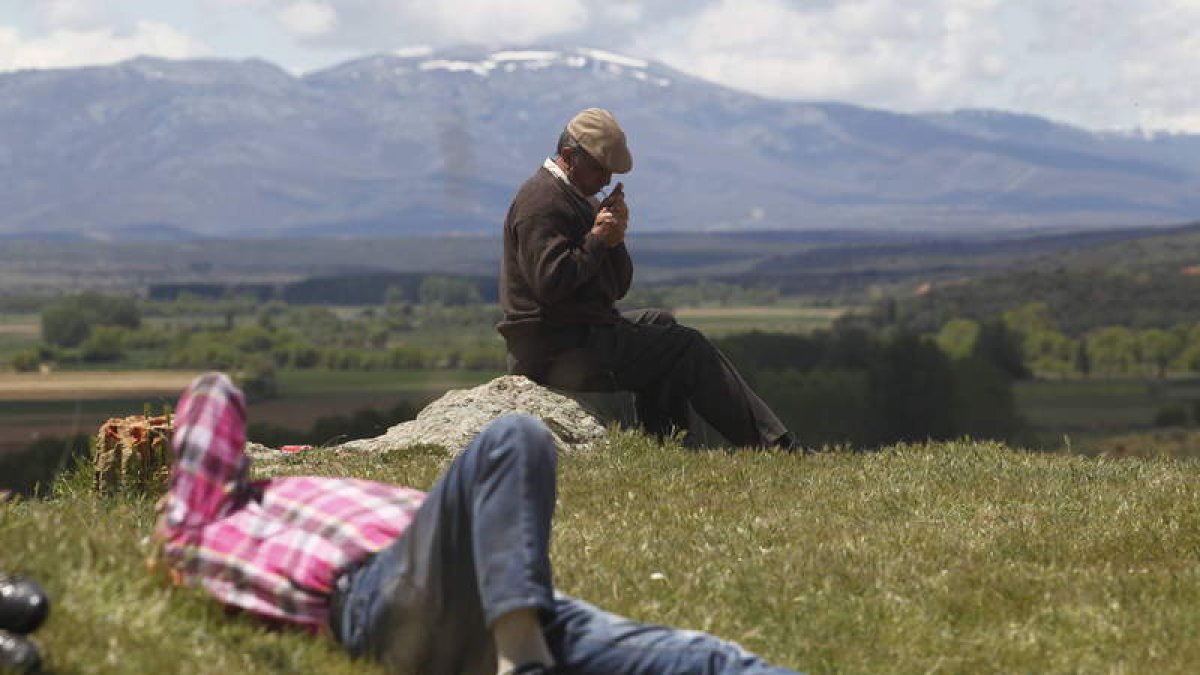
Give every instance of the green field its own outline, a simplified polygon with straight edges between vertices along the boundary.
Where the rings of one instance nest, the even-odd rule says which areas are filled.
[[[1193,415],[1196,402],[1200,401],[1200,379],[1188,378],[1162,380],[1132,378],[1128,379],[1086,379],[1018,381],[1013,388],[1020,413],[1051,448],[1062,447],[1064,434],[1074,445],[1073,450],[1086,452],[1089,444],[1112,436],[1153,429],[1156,416],[1166,406],[1181,406],[1188,415]],[[1192,424],[1198,424],[1200,420],[1192,419]]]
[[[38,315],[12,314],[0,313],[0,368],[7,364],[12,355],[20,351],[36,347],[40,342],[40,319]]]
[[[46,377],[69,380],[78,372],[78,388],[65,387],[57,394],[38,391],[22,397],[20,384],[0,388],[0,452],[23,447],[38,438],[94,432],[105,419],[141,412],[149,402],[157,409],[172,402],[182,383],[175,376],[169,386],[148,386],[144,391],[106,391],[96,377],[107,376],[113,387],[134,377],[143,377],[149,364],[163,361],[163,354],[132,351],[123,362],[99,364],[72,363]],[[282,370],[278,372],[279,397],[250,404],[255,420],[289,428],[307,429],[318,416],[347,415],[366,408],[387,409],[401,402],[426,402],[451,389],[475,386],[499,375],[500,371],[444,368],[424,368],[407,370]],[[387,347],[407,345],[453,346],[465,350],[480,348],[502,354],[503,342],[494,329],[496,307],[475,307],[467,310],[431,306],[413,308],[411,329],[393,334]],[[844,309],[804,307],[781,303],[775,306],[682,308],[679,319],[714,336],[749,330],[801,332],[827,327]],[[37,314],[0,314],[0,361],[37,345],[40,327]],[[145,318],[144,324],[160,328],[224,325],[225,317],[218,315]],[[379,308],[339,307],[333,311],[346,321]],[[4,377],[45,384],[28,376],[0,373],[0,381]],[[243,325],[254,320],[248,316],[237,316],[232,323]]]
[[[1013,388],[1019,410],[1031,428],[1019,439],[1032,447],[1090,452],[1094,443],[1113,436],[1151,430],[1163,407],[1180,406],[1194,417],[1200,396],[1200,379],[1091,379],[1019,381]],[[347,415],[366,408],[387,409],[401,402],[425,403],[451,388],[472,387],[495,376],[500,372],[439,368],[392,371],[281,370],[278,374],[279,398],[251,404],[256,420],[288,428],[305,429],[319,416]],[[148,402],[158,407],[172,402],[181,382],[140,392],[93,391],[96,383],[83,373],[113,366],[100,364],[85,367],[76,365],[81,377],[80,391],[55,397],[43,394],[27,398],[0,391],[0,452],[23,446],[40,437],[92,432],[108,417],[140,412]],[[781,302],[765,306],[690,306],[676,309],[678,320],[714,337],[755,330],[771,332],[804,333],[829,327],[847,308],[807,306]],[[487,308],[472,309],[469,325],[456,325],[448,309],[430,307],[417,310],[414,328],[392,338],[391,346],[405,342],[416,345],[483,345],[502,350],[501,341],[486,318]],[[37,314],[12,314],[0,317],[0,355],[37,344]],[[135,360],[128,374],[112,375],[114,383],[142,375]],[[346,318],[363,315],[368,308],[339,308],[336,312]],[[187,320],[151,318],[149,324],[163,324]],[[67,370],[51,374],[70,377]]]
[[[1200,659],[1200,492],[1196,461],[1092,458],[1024,453],[992,444],[954,443],[895,447],[872,453],[798,457],[759,453],[696,453],[621,433],[606,450],[563,457],[553,556],[560,589],[637,619],[703,629],[736,640],[779,664],[816,673],[1192,673]],[[61,484],[56,499],[0,504],[0,545],[6,569],[41,579],[55,602],[50,620],[38,634],[53,673],[330,673],[375,672],[344,658],[327,638],[265,629],[246,617],[231,617],[198,593],[173,590],[144,571],[141,541],[151,528],[153,498],[100,498],[90,492],[87,474]],[[358,476],[421,487],[430,485],[443,462],[440,454],[396,449],[382,456],[319,454],[289,458],[276,472]]]

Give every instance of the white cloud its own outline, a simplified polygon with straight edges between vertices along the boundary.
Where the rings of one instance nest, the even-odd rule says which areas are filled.
[[[677,40],[667,43],[648,35],[638,45],[653,56],[690,73],[769,96],[816,99],[843,99],[905,107],[927,106],[971,78],[995,78],[1006,70],[1001,40],[989,18],[999,4],[994,0],[941,0],[919,3],[898,3],[891,0],[860,0],[801,5],[780,0],[720,0],[675,26]]]
[[[106,3],[101,0],[37,0],[36,7],[38,16],[45,25],[51,28],[95,28],[108,18]]]
[[[787,0],[714,0],[688,14],[676,15],[668,26],[645,26],[631,44],[634,51],[703,78],[770,97],[813,100],[836,100],[906,111],[968,107],[993,107],[1034,113],[1093,127],[1133,126],[1199,131],[1200,89],[1195,54],[1200,53],[1200,0],[967,0],[833,0],[798,2]]]
[[[1143,127],[1200,132],[1200,64],[1200,0],[696,0],[300,0],[21,0],[22,8],[0,33],[0,69],[106,63],[140,53],[185,57],[211,53],[210,43],[223,55],[244,56],[256,53],[285,67],[312,67],[355,55],[429,45],[435,48],[468,44],[497,49],[574,44],[660,60],[683,71],[736,88],[774,97],[842,101],[903,111],[976,107],[1009,109],[1095,127]]]
[[[621,2],[605,2],[597,8],[597,13],[601,18],[619,25],[628,25],[635,24],[642,19],[645,13],[642,5],[637,2]]]
[[[0,70],[73,67],[84,65],[113,63],[140,55],[150,55],[171,58],[185,58],[207,54],[208,48],[166,23],[142,20],[136,23],[131,31],[118,33],[110,29],[77,30],[73,29],[57,29],[35,38],[25,38],[14,28],[0,27]]]
[[[308,48],[334,47],[362,52],[388,51],[416,44],[427,44],[437,47],[456,45],[477,45],[500,48],[553,40],[562,35],[585,30],[599,21],[623,23],[636,22],[642,17],[641,4],[632,0],[444,0],[196,0],[213,13],[235,10],[247,10],[279,21]]]
[[[334,8],[326,3],[309,1],[305,0],[287,5],[278,11],[278,18],[290,32],[303,36],[316,36],[325,34],[334,29],[337,23],[337,14]]]
[[[1200,52],[1200,0],[1167,0],[1154,7],[1144,9],[1131,25],[1132,47],[1121,62],[1117,82],[1125,100],[1113,103],[1133,107],[1142,126],[1151,129],[1200,132],[1200,89],[1197,85],[1200,74],[1197,69],[1196,55]]]
[[[438,2],[427,0],[405,0],[391,4],[398,25],[410,26],[409,32],[423,36],[423,40],[435,44],[468,43],[490,45],[523,45],[580,28],[589,21],[589,12],[580,0],[555,0],[549,3],[542,0],[460,0],[456,2]]]

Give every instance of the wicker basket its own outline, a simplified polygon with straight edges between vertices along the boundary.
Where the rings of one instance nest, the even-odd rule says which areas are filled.
[[[99,430],[93,458],[95,489],[103,494],[113,494],[119,492],[131,492],[154,494],[163,492],[167,485],[171,460],[172,420],[170,414],[150,417],[138,415],[121,418],[113,418],[104,423]]]

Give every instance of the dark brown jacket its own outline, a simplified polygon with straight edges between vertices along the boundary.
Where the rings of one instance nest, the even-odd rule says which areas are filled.
[[[504,246],[499,285],[499,296],[504,319],[497,327],[510,346],[573,324],[613,323],[620,319],[614,303],[626,294],[631,284],[633,272],[632,262],[623,243],[611,248],[591,233],[596,209],[575,190],[558,179],[545,168],[540,168],[521,188],[511,204],[504,226]]]

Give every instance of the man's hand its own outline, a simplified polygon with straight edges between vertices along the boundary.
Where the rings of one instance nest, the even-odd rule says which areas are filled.
[[[606,208],[598,213],[595,219],[591,234],[597,236],[609,247],[615,247],[624,239],[624,228],[613,213]]]
[[[614,247],[622,242],[628,225],[629,212],[622,193],[613,203],[603,208],[597,213],[591,233],[604,241],[607,246]]]

